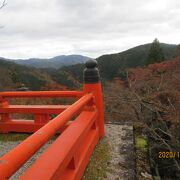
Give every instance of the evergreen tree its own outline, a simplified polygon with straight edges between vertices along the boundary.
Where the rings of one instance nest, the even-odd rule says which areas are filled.
[[[163,52],[160,46],[160,44],[157,38],[153,41],[153,42],[150,48],[148,57],[147,61],[147,65],[148,64],[158,63],[164,61],[165,57],[164,59],[164,55]]]
[[[21,85],[21,80],[20,75],[17,69],[15,68],[14,68],[10,70],[9,73],[11,79],[14,84],[18,87]]]
[[[176,49],[175,53],[175,57],[176,57],[180,56],[180,44],[179,44]]]

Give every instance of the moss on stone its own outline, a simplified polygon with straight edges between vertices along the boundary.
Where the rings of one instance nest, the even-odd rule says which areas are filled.
[[[135,145],[137,149],[143,149],[147,147],[147,140],[146,139],[139,136],[136,136],[135,139]]]

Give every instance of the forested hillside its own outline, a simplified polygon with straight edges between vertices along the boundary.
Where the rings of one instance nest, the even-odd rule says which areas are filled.
[[[18,87],[25,86],[33,90],[39,90],[43,88],[47,88],[52,89],[52,87],[58,88],[59,85],[64,87],[73,88],[77,88],[80,86],[80,82],[82,82],[84,64],[79,64],[68,66],[64,66],[59,69],[55,69],[62,65],[61,63],[67,64],[69,62],[74,62],[77,57],[73,56],[63,56],[64,60],[59,61],[59,57],[49,60],[30,60],[8,61],[1,58],[0,63],[1,75],[0,83],[1,89],[13,89]],[[147,64],[147,59],[151,44],[146,44],[115,54],[103,55],[96,59],[100,70],[101,77],[104,83],[105,80],[111,80],[115,77],[119,77],[122,79],[126,79],[126,69],[134,67],[141,67]],[[172,45],[160,43],[160,44],[164,54],[165,60],[170,59],[176,56],[177,45]],[[41,69],[23,66],[16,63],[25,64],[29,66],[43,67]],[[83,56],[79,57],[83,62],[89,58]],[[69,61],[66,61],[68,57]],[[6,77],[6,80],[3,78]]]
[[[177,58],[159,63],[151,64],[146,67],[132,68],[127,69],[127,78],[123,80],[117,77],[111,82],[106,82],[104,94],[105,96],[105,112],[106,121],[121,121],[126,122],[133,121],[135,132],[135,141],[141,143],[141,147],[136,149],[137,176],[142,180],[141,172],[148,172],[157,178],[168,179],[180,179],[180,160],[177,154],[167,158],[161,157],[159,152],[179,152],[180,148],[180,96],[180,86],[179,82],[180,76],[180,56]],[[151,167],[151,172],[146,165],[146,158]]]
[[[139,154],[138,149],[136,149],[137,176],[141,176],[141,172],[146,172],[150,173],[155,177],[165,179],[165,177],[172,179],[172,177],[180,178],[180,161],[178,158],[170,159],[158,159],[158,152],[164,151],[179,152],[180,146],[180,123],[179,119],[180,105],[180,92],[179,94],[180,86],[179,82],[180,76],[180,46],[163,44],[160,44],[163,54],[164,62],[161,59],[153,60],[153,64],[148,64],[148,58],[151,47],[151,44],[145,44],[117,54],[105,55],[97,58],[103,85],[104,102],[105,110],[105,121],[112,123],[121,121],[133,123],[135,131],[135,142],[139,140],[143,141],[145,149]],[[2,91],[17,90],[22,87],[26,87],[30,90],[55,90],[76,89],[80,89],[82,85],[82,81],[84,66],[84,64],[80,64],[61,67],[60,69],[50,68],[46,68],[40,69],[19,65],[13,62],[0,59],[0,90]],[[150,162],[151,172],[144,164],[144,159]],[[53,103],[49,101],[41,101],[42,104]],[[140,132],[136,138],[136,131]],[[23,101],[28,105],[29,101]],[[170,170],[167,171],[167,166]],[[149,147],[146,146],[147,143]]]
[[[101,76],[103,79],[112,80],[114,77],[119,76],[122,78],[125,78],[126,68],[136,67],[140,66],[141,67],[147,64],[147,60],[149,51],[151,46],[151,42],[150,44],[141,45],[122,52],[115,54],[104,55],[97,58],[98,64],[100,71]],[[72,73],[78,80],[82,81],[82,73],[84,66],[83,64],[77,64],[59,69],[59,71],[63,70],[64,71]],[[160,45],[162,49],[164,54],[165,60],[171,59],[176,56],[176,51],[177,45],[174,45],[161,43]]]
[[[56,82],[56,79],[51,77],[51,73],[48,74],[47,72],[41,69],[32,68],[20,65],[18,65],[12,62],[6,61],[1,59],[0,62],[0,74],[1,72],[0,79],[0,89],[1,91],[6,90],[17,90],[18,88],[25,87],[29,89],[30,90],[49,90],[53,89],[55,90],[59,89],[60,90],[65,89],[68,87],[76,86],[76,84],[73,84],[74,80],[71,76],[70,80],[69,77],[72,75],[68,75],[67,73],[61,73],[60,77],[61,81]],[[64,80],[66,80],[66,83],[63,83]]]

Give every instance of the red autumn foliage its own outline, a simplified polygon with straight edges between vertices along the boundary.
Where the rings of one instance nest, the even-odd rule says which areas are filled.
[[[43,90],[67,90],[67,87],[63,85],[57,83],[53,81],[51,81],[47,83],[46,84],[42,89]]]
[[[177,73],[180,69],[180,56],[172,60],[161,62],[163,63],[150,64],[149,66],[141,68],[137,68],[129,69],[127,79],[129,83],[134,90],[138,90],[140,84],[138,83],[142,83],[144,81],[145,84],[143,85],[146,85],[146,82],[152,83],[151,84],[153,88],[153,84],[156,85],[160,84],[162,82],[160,81],[166,80],[171,86],[172,87],[176,89],[180,88],[178,84],[179,78],[178,73]]]
[[[117,77],[112,82],[107,89],[106,104],[108,112],[107,115],[112,115],[108,120],[117,119],[133,119],[134,117],[133,113],[134,109],[138,107],[137,103],[137,99],[134,94],[137,94],[141,99],[147,103],[147,105],[160,111],[165,111],[164,120],[172,121],[172,120],[177,122],[179,118],[180,98],[180,85],[179,81],[180,77],[180,56],[172,60],[161,62],[163,63],[152,64],[146,67],[139,68],[132,68],[127,70],[127,78],[124,82]],[[141,112],[141,109],[137,110]]]

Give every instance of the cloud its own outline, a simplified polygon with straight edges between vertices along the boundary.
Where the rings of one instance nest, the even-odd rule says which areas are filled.
[[[180,16],[180,4],[179,0],[152,0],[148,1],[140,0],[97,0],[37,0],[7,0],[7,5],[0,12],[0,24],[5,27],[0,29],[0,56],[11,58],[47,57],[50,57],[62,54],[80,54],[87,55],[91,57],[96,57],[106,53],[119,52],[137,45],[151,42],[156,36],[161,42],[174,43],[180,43],[180,28],[179,24]]]

